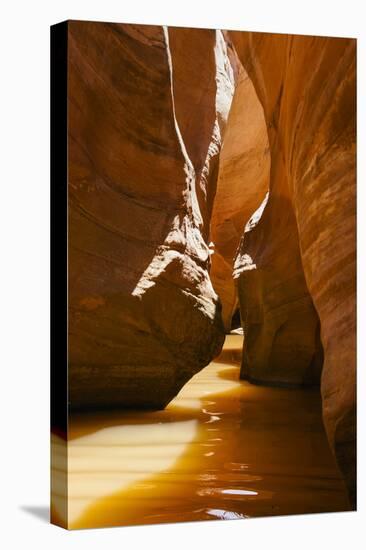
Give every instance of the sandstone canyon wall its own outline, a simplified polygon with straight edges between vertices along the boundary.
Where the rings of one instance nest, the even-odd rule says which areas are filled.
[[[348,486],[351,501],[355,506],[355,352],[356,316],[355,283],[355,40],[345,39],[232,32],[231,36],[240,59],[253,82],[265,113],[271,153],[270,192],[268,202],[246,227],[236,264],[236,272],[243,311],[247,350],[243,368],[252,375],[263,377],[263,364],[269,374],[284,360],[289,366],[294,361],[293,371],[298,371],[297,364],[300,356],[301,373],[306,375],[306,362],[311,372],[318,367],[317,347],[318,343],[317,317],[319,315],[324,356],[321,384],[323,415],[329,441]],[[254,354],[254,343],[269,350],[271,361],[267,357],[257,366]],[[279,320],[267,322],[271,308],[278,312]]]
[[[69,163],[69,400],[71,407],[135,407],[162,408],[173,398],[188,379],[210,361],[221,349],[224,337],[219,301],[209,278],[210,251],[207,240],[213,197],[215,192],[222,131],[227,117],[233,91],[233,76],[221,31],[199,31],[151,26],[71,22],[69,26],[69,80],[68,85]]]

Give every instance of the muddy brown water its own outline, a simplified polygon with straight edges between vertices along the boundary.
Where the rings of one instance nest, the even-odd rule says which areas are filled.
[[[243,337],[231,335],[226,338],[222,355],[191,379],[163,412],[123,412],[71,415],[67,453],[68,467],[68,524],[70,528],[85,528],[122,525],[136,525],[184,521],[246,518],[279,515],[342,511],[349,509],[345,489],[328,446],[322,423],[319,391],[315,389],[298,390],[260,387],[239,380],[239,361]],[[53,436],[53,515],[66,522],[62,484],[66,482],[64,453],[65,449],[61,440]]]

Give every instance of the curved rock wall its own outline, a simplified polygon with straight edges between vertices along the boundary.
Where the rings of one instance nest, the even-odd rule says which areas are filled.
[[[212,287],[208,273],[210,257],[207,239],[212,197],[216,188],[217,158],[221,143],[220,131],[228,112],[232,92],[223,93],[232,77],[221,32],[212,31],[201,32],[150,26],[69,22],[69,386],[70,407],[164,407],[192,375],[208,363],[221,349],[224,337],[218,298]]]
[[[295,269],[297,279],[308,301],[310,295],[320,319],[324,358],[321,384],[324,420],[329,440],[347,483],[351,500],[355,502],[355,200],[355,40],[345,39],[232,32],[231,36],[240,59],[253,82],[265,113],[271,151],[271,170],[270,197],[261,219],[244,237],[240,253],[242,258],[254,251],[254,256],[281,253],[284,259],[270,259],[268,263],[271,270],[279,261],[285,264],[278,272],[278,284],[284,288],[278,306],[292,296],[293,288],[288,282],[288,275]],[[263,291],[271,292],[272,279],[267,269],[259,286],[254,279],[258,276],[246,269],[245,282],[240,277],[239,286],[247,288],[251,285],[260,296],[256,302],[261,303]],[[295,329],[296,340],[300,334],[291,322],[280,334],[283,341]],[[250,312],[254,319],[261,319],[263,312],[255,308]],[[237,258],[239,271],[250,260]],[[246,339],[256,338],[257,326]],[[307,323],[313,333],[314,323]],[[273,343],[277,346],[277,332]]]

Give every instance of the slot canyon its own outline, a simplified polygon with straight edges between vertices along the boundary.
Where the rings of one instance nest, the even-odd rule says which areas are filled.
[[[106,23],[68,21],[68,266],[69,333],[68,346],[69,420],[67,460],[60,435],[53,435],[53,521],[78,527],[204,519],[223,519],[356,509],[356,215],[355,40],[350,39]],[[59,487],[67,462],[69,470],[67,513]]]

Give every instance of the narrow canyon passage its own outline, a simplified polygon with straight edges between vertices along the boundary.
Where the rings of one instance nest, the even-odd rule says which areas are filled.
[[[346,492],[328,445],[321,418],[321,402],[318,389],[293,390],[255,386],[239,379],[242,339],[241,335],[227,335],[223,351],[213,362],[190,380],[165,410],[157,412],[108,412],[71,415],[68,449],[68,524],[70,528],[80,528],[184,521],[245,518],[289,514],[340,511],[349,509]],[[63,446],[61,440],[54,446],[56,475],[62,478],[62,458]],[[54,494],[54,504],[61,503],[52,512],[54,516],[61,512],[62,504]]]
[[[68,423],[53,422],[52,493],[54,522],[72,528],[266,516],[356,509],[355,276],[355,40],[143,25],[70,21],[67,25],[68,53],[68,292],[67,407]],[[243,337],[230,331],[240,323],[246,337],[243,354]]]

